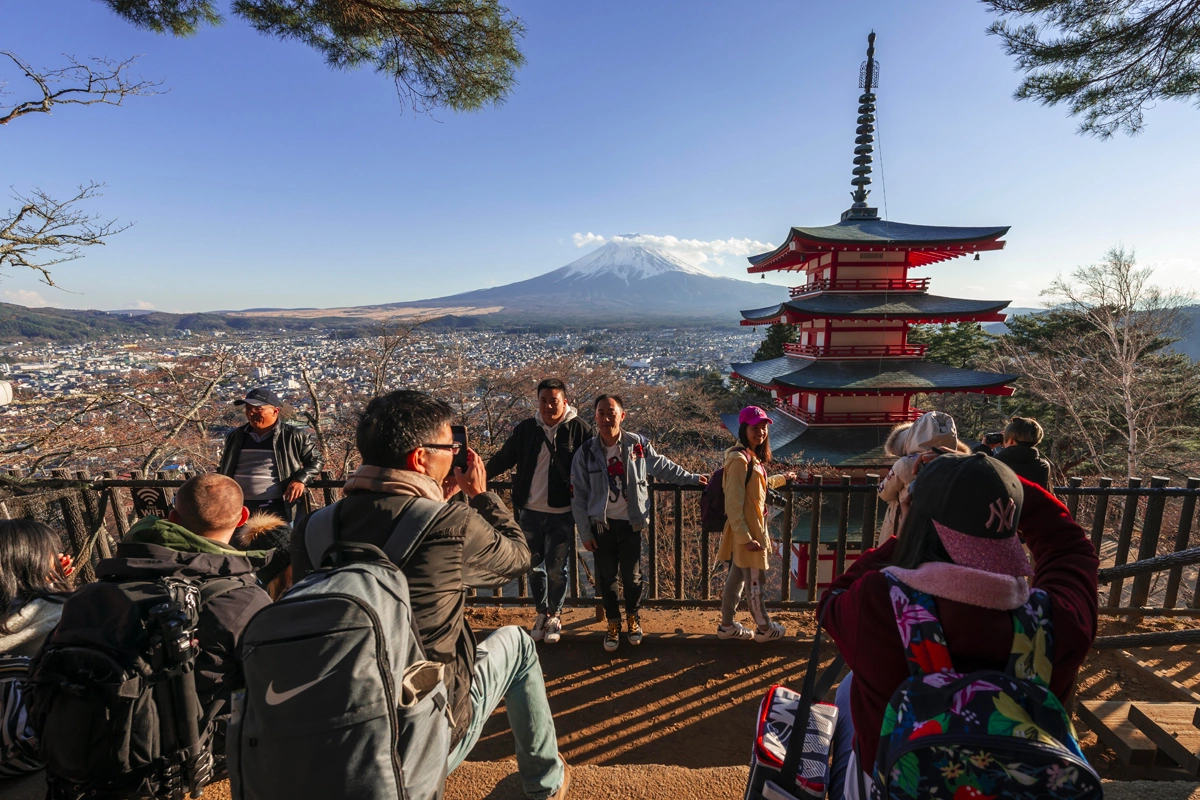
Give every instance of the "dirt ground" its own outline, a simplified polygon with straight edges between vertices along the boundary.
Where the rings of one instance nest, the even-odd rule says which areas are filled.
[[[711,636],[718,620],[715,610],[656,610],[642,613],[647,640],[637,648],[623,641],[617,652],[608,655],[601,646],[604,624],[595,620],[593,609],[567,609],[564,615],[564,640],[556,645],[539,645],[543,669],[563,755],[572,765],[660,764],[694,768],[743,766],[748,763],[757,707],[768,687],[776,682],[799,687],[807,662],[814,620],[811,611],[775,615],[788,629],[788,639],[767,645],[715,641]],[[1077,694],[1080,700],[1116,700],[1175,701],[1179,700],[1136,672],[1114,652],[1096,651],[1080,671]],[[1170,673],[1181,684],[1200,691],[1200,645],[1137,649],[1137,657]],[[489,720],[471,761],[501,761],[514,755],[503,707]],[[1103,777],[1126,781],[1131,777],[1087,727],[1077,725],[1084,752]],[[1191,619],[1161,618],[1134,623],[1116,619],[1101,620],[1100,635],[1197,627]],[[530,624],[531,613],[521,609],[474,608],[470,613],[474,627],[487,630],[506,624]],[[822,667],[831,662],[836,650],[828,643],[822,650]]]

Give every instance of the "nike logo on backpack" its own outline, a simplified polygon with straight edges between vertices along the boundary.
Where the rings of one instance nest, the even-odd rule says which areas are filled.
[[[275,692],[272,680],[265,693],[265,699],[267,704],[272,706],[280,704],[298,695],[329,677],[337,671],[335,670],[327,673],[310,682],[298,686],[283,692]]]

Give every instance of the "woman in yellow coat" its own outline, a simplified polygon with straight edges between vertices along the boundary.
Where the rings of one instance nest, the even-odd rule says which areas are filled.
[[[781,638],[785,633],[783,625],[771,621],[765,608],[764,598],[770,541],[765,518],[767,488],[777,488],[796,476],[794,472],[768,477],[765,466],[771,459],[768,426],[772,421],[762,407],[748,406],[739,413],[738,444],[726,451],[722,484],[727,519],[718,551],[718,560],[730,562],[722,602],[722,621],[718,628],[718,638],[766,642]],[[747,584],[749,588],[748,604],[756,625],[753,631],[734,620],[735,611]]]

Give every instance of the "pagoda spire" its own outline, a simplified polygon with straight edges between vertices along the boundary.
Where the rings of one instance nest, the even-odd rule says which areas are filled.
[[[865,187],[871,184],[872,160],[875,126],[875,93],[871,90],[878,87],[878,65],[874,58],[876,33],[872,31],[868,37],[867,60],[860,66],[859,88],[864,90],[859,99],[859,103],[854,154],[855,153],[852,184],[855,188],[852,194],[853,204],[849,210],[843,213],[842,218],[878,219],[878,210],[868,206],[867,199],[871,191]]]

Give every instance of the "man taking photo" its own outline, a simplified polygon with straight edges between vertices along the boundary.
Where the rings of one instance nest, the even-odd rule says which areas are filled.
[[[533,639],[551,644],[559,641],[561,633],[561,613],[567,592],[570,545],[575,535],[575,521],[571,511],[570,467],[575,453],[592,432],[568,401],[565,383],[554,378],[541,381],[537,387],[538,410],[535,415],[517,424],[502,448],[487,463],[487,476],[490,481],[516,466],[512,489],[512,500],[529,547],[533,567],[529,574],[530,591],[537,604],[537,616],[530,634]]]
[[[370,401],[358,424],[355,438],[363,463],[346,481],[337,512],[338,540],[383,546],[416,496],[445,504],[401,568],[408,584],[413,615],[427,659],[446,664],[445,678],[453,727],[447,765],[448,773],[460,766],[477,742],[492,711],[504,701],[513,735],[518,768],[525,794],[533,800],[566,798],[571,773],[558,753],[554,726],[535,645],[521,627],[504,626],[477,644],[464,615],[466,589],[502,586],[529,569],[529,551],[523,533],[498,495],[486,490],[486,472],[480,456],[468,449],[468,470],[450,469],[460,445],[454,441],[450,426],[455,414],[448,404],[417,391],[395,391]],[[307,517],[296,524],[290,548],[297,579],[314,569],[305,542]],[[445,503],[461,490],[469,501]]]
[[[277,515],[289,522],[293,521],[295,505],[304,493],[306,485],[321,472],[322,459],[311,437],[298,428],[279,420],[282,402],[274,392],[265,388],[255,388],[232,404],[243,406],[247,422],[226,435],[218,472],[234,479],[242,489],[245,505],[252,511],[263,511]]]

